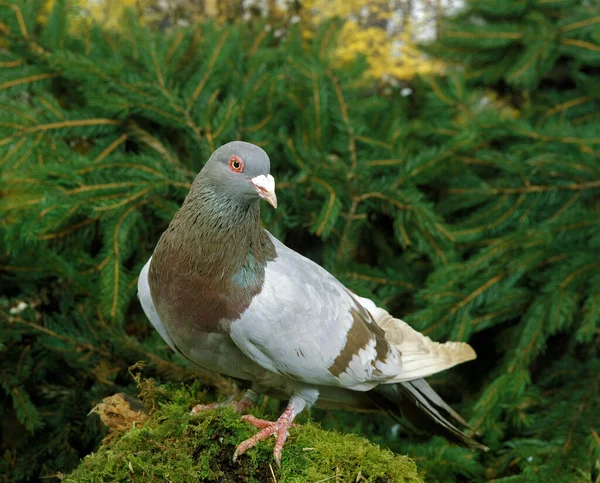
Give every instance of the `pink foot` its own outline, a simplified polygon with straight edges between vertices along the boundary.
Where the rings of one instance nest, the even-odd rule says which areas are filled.
[[[273,454],[277,465],[281,466],[281,457],[284,444],[289,434],[288,429],[293,426],[293,422],[294,416],[291,407],[288,407],[282,414],[277,421],[273,422],[257,418],[250,415],[241,416],[243,420],[261,429],[257,434],[239,444],[233,456],[234,463],[237,458],[248,450],[267,438],[272,435],[276,435],[276,440]]]
[[[253,402],[247,398],[243,398],[239,401],[225,402],[221,403],[201,404],[194,406],[191,410],[192,415],[198,414],[198,413],[221,408],[233,405],[234,409],[240,414],[243,414],[249,410],[253,406]]]

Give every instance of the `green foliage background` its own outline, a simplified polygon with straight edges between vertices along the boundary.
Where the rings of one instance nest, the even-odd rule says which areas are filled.
[[[449,446],[445,441],[389,431],[389,419],[314,411],[324,424],[359,432],[399,452],[413,455],[429,481],[598,481],[600,470],[599,404],[600,240],[600,2],[475,0],[460,16],[445,21],[441,40],[425,50],[455,65],[443,76],[413,80],[409,97],[367,83],[361,75],[367,65],[361,59],[341,70],[329,60],[339,23],[325,23],[308,43],[297,26],[290,26],[280,38],[262,24],[201,24],[185,29],[151,32],[129,17],[122,33],[106,32],[99,26],[70,31],[66,4],[59,1],[43,26],[37,22],[38,1],[0,2],[0,228],[0,352],[3,471],[7,481],[20,481],[69,469],[98,445],[103,434],[97,419],[86,415],[98,400],[132,384],[126,367],[140,359],[150,361],[149,374],[186,381],[192,373],[172,356],[145,319],[135,299],[137,274],[182,200],[194,176],[215,147],[236,138],[262,145],[271,157],[280,203],[278,210],[263,209],[264,225],[289,245],[322,264],[356,292],[370,296],[433,338],[469,341],[479,353],[479,360],[431,379],[436,389],[470,419],[492,451],[485,455]],[[214,375],[199,374],[203,382],[227,391],[232,384]]]

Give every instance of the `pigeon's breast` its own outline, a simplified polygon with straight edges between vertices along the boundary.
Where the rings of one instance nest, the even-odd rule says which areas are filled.
[[[174,284],[164,284],[170,280],[167,268],[159,262],[155,269],[165,268],[162,274],[155,273],[151,278],[149,267],[153,265],[153,256],[140,273],[138,288],[140,301],[145,312],[156,329],[171,348],[195,364],[205,369],[221,373],[240,379],[252,381],[261,381],[265,379],[265,370],[241,352],[233,342],[230,336],[219,327],[219,321],[194,312],[194,310],[210,310],[205,299],[201,293],[191,298],[191,284],[195,281],[187,276],[182,279],[178,290],[172,290]],[[154,280],[154,290],[151,289],[150,279]],[[233,309],[226,307],[224,313]],[[178,294],[174,298],[173,291]]]
[[[158,260],[154,257],[150,269],[149,279],[152,296],[158,313],[169,330],[187,333],[226,333],[229,322],[237,319],[249,306],[254,295],[260,291],[260,287],[244,273],[235,278],[227,277],[212,277],[200,270],[185,270],[181,267]]]

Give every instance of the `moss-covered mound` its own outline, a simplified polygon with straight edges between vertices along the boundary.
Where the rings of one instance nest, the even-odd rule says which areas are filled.
[[[272,456],[273,442],[264,443],[246,453],[234,464],[231,459],[236,445],[253,434],[257,430],[243,422],[231,407],[194,416],[190,416],[190,408],[203,399],[199,386],[171,385],[151,388],[144,397],[145,404],[153,408],[150,419],[141,427],[134,426],[122,435],[110,438],[97,452],[87,456],[77,470],[64,478],[65,482],[103,482],[107,481],[156,482],[283,482],[315,483],[324,481],[365,482],[399,482],[422,483],[422,478],[412,460],[381,448],[358,436],[321,430],[315,423],[307,423],[293,428],[283,453],[282,467],[277,469]],[[257,410],[253,414],[263,417],[274,417]]]

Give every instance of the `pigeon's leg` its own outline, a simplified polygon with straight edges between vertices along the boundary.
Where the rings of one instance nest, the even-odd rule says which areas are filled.
[[[192,408],[191,413],[193,415],[203,412],[233,405],[234,409],[240,414],[246,413],[249,409],[255,405],[259,398],[259,394],[250,389],[245,392],[243,397],[238,401],[233,400],[233,397],[224,402],[207,404],[198,404]]]
[[[274,449],[274,458],[279,466],[281,463],[281,456],[284,444],[289,434],[288,430],[293,425],[293,421],[298,414],[307,406],[307,403],[301,396],[293,395],[291,398],[287,407],[277,421],[273,422],[260,419],[250,415],[246,415],[242,417],[243,420],[261,429],[257,434],[239,444],[233,456],[234,463],[239,456],[262,441],[273,435],[277,436]]]

